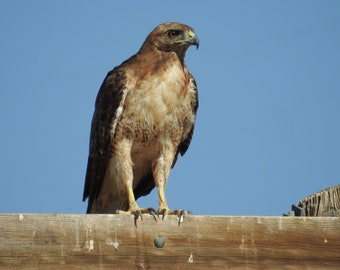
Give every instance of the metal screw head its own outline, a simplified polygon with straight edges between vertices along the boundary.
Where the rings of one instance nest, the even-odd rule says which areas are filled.
[[[158,248],[163,248],[165,244],[165,241],[163,237],[161,236],[157,236],[154,240],[154,245]]]

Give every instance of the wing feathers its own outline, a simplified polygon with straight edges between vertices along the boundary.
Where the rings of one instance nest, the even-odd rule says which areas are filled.
[[[191,100],[191,105],[193,117],[196,117],[196,113],[198,108],[198,94],[196,82],[193,76],[190,73],[190,87],[189,91]],[[187,150],[191,142],[194,130],[194,121],[188,134],[184,140],[179,144],[176,155],[173,162],[172,166],[173,168],[177,160],[178,154],[179,153],[183,156]]]
[[[95,112],[92,120],[90,140],[90,150],[86,175],[83,197],[84,202],[89,196],[89,200],[87,212],[89,212],[94,201],[97,197],[99,193],[105,173],[110,154],[111,142],[111,136],[114,132],[115,126],[120,115],[116,112],[119,111],[119,107],[123,105],[126,94],[126,80],[125,71],[116,68],[108,73],[102,84],[96,99]]]

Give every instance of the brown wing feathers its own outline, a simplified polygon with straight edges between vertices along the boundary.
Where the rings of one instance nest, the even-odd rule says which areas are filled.
[[[125,80],[126,80],[124,71],[118,69],[114,69],[108,73],[102,84],[96,99],[96,107],[92,122],[90,140],[90,151],[88,161],[83,198],[84,202],[89,196],[89,200],[87,212],[89,212],[92,204],[98,195],[101,187],[110,153],[111,141],[110,133],[113,121],[116,116],[116,112],[122,99],[125,86]]]

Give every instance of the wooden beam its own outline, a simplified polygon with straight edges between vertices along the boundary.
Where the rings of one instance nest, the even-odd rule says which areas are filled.
[[[163,269],[227,269],[334,269],[340,267],[340,217],[238,217],[228,216],[187,216],[179,227],[176,216],[166,216],[165,220],[155,220],[150,216],[145,215],[142,221],[138,220],[136,227],[132,216],[115,215],[31,214],[1,214],[0,219],[0,269]],[[156,247],[154,241],[157,236],[161,246],[163,240],[164,247]]]
[[[340,185],[332,187],[330,187],[324,190],[320,191],[305,198],[299,201],[297,205],[302,211],[301,215],[308,216],[340,216]]]

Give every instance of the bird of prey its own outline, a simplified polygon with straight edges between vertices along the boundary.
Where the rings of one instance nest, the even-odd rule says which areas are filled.
[[[88,204],[87,213],[129,213],[142,218],[142,213],[160,214],[164,215],[179,213],[169,209],[166,199],[165,191],[170,169],[175,165],[178,154],[184,155],[188,148],[192,138],[198,103],[198,94],[195,80],[186,67],[184,60],[186,51],[190,45],[199,46],[199,40],[192,28],[180,23],[169,22],[157,26],[148,36],[138,52],[120,65],[109,71],[101,86],[96,99],[95,108],[91,128],[89,153],[83,197],[84,202],[88,197]],[[139,197],[149,194],[155,186],[158,191],[159,206],[157,211],[138,207],[136,201]]]

